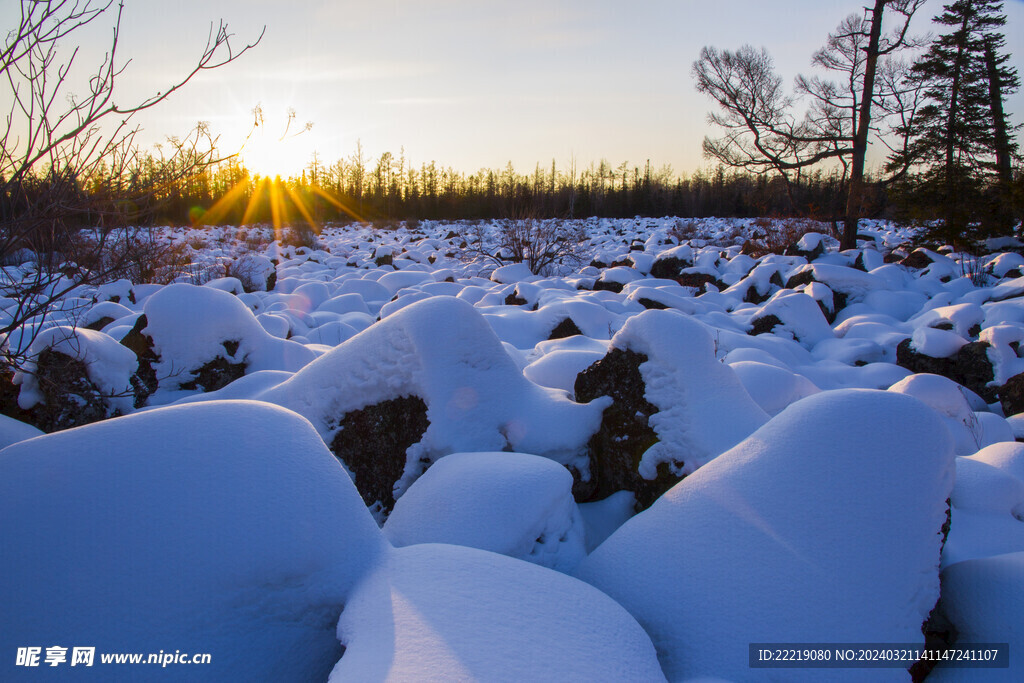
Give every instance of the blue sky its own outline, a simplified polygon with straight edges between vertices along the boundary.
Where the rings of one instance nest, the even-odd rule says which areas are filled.
[[[210,22],[225,18],[239,45],[267,28],[262,43],[238,62],[197,78],[187,89],[141,120],[149,144],[166,134],[181,133],[200,120],[208,121],[227,148],[239,143],[251,124],[253,106],[262,105],[269,130],[283,130],[289,108],[296,110],[298,122],[313,121],[314,129],[269,151],[291,172],[317,150],[325,162],[351,154],[360,139],[368,157],[402,148],[415,164],[432,160],[467,171],[513,163],[522,171],[554,160],[563,167],[573,155],[581,167],[593,161],[670,164],[678,171],[692,171],[704,163],[699,152],[710,102],[694,90],[689,68],[704,44],[731,49],[747,43],[768,48],[788,83],[801,71],[808,72],[811,55],[844,15],[861,11],[862,2],[833,0],[700,0],[639,0],[633,3],[599,0],[522,0],[516,3],[485,0],[318,0],[314,2],[269,0],[127,0],[121,50],[134,58],[125,75],[125,98],[161,87],[181,73],[203,45]],[[1024,73],[1024,2],[1011,0],[1006,35],[1016,65]],[[926,32],[943,2],[930,0],[914,21],[917,32]],[[1024,120],[1024,97],[1017,95],[1008,104],[1016,122]],[[98,47],[105,33],[96,30],[91,38]]]

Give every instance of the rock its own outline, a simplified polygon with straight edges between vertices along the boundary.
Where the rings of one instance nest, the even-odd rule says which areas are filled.
[[[987,404],[994,402],[997,397],[997,389],[987,385],[994,379],[993,367],[986,351],[990,345],[986,342],[971,342],[961,347],[954,356],[947,358],[936,358],[919,353],[912,348],[910,338],[901,341],[897,348],[897,364],[915,373],[927,373],[941,375],[948,378],[981,396]]]
[[[194,390],[198,389],[204,392],[216,391],[245,375],[247,363],[233,363],[223,357],[217,357],[203,365],[192,373],[195,378],[180,385],[183,390]],[[238,342],[234,342],[236,350]],[[225,342],[226,346],[230,342]]]
[[[909,255],[899,261],[899,264],[910,268],[919,269],[925,268],[933,262],[933,260],[923,249],[917,249]]]
[[[558,323],[548,336],[548,340],[560,339],[582,334],[582,333],[571,317],[566,317]]]
[[[1024,412],[1024,373],[1012,376],[1002,387],[997,388],[997,395],[1003,409],[1005,415],[1009,416]]]
[[[659,441],[655,431],[649,424],[649,417],[659,410],[645,398],[645,384],[638,367],[649,359],[646,355],[626,350],[612,349],[606,356],[579,374],[574,387],[576,401],[589,402],[601,396],[611,396],[613,404],[604,410],[600,428],[588,444],[591,466],[590,489],[585,496],[576,495],[579,501],[600,500],[618,491],[627,490],[636,494],[638,508],[644,509],[680,479],[661,466],[654,481],[644,479],[638,474],[639,463],[645,451]]]
[[[662,310],[668,309],[668,306],[660,302],[644,297],[638,299],[638,303],[639,303],[647,309]]]
[[[89,379],[86,365],[82,361],[47,348],[38,355],[35,372],[38,386],[44,398],[44,402],[33,407],[30,411],[32,424],[46,432],[53,432],[100,421],[110,416],[107,405],[99,388]]]
[[[689,272],[687,273],[682,273],[674,279],[682,286],[687,287],[693,287],[699,290],[706,290],[705,285],[711,284],[720,289],[725,289],[724,284],[711,274],[699,272]]]
[[[101,331],[105,327],[112,322],[114,322],[114,318],[105,316],[98,319],[84,326],[85,328],[97,331]]]
[[[819,233],[812,232],[802,236],[799,241],[789,245],[784,251],[784,255],[789,256],[801,256],[811,261],[823,255],[826,251],[825,247],[824,236]]]
[[[686,261],[675,257],[669,257],[655,260],[651,268],[650,275],[655,278],[672,279],[677,278],[685,268],[691,267],[692,263]]]
[[[148,397],[155,392],[158,386],[158,379],[153,365],[159,361],[159,357],[154,351],[152,338],[142,332],[146,327],[148,323],[146,316],[141,314],[132,329],[119,341],[122,345],[134,352],[138,361],[138,368],[131,378],[131,382],[135,396],[135,408],[144,406]]]
[[[403,475],[407,463],[406,449],[421,440],[429,425],[426,403],[416,395],[387,400],[345,414],[340,421],[338,431],[330,444],[331,450],[345,465],[352,474],[357,488],[366,505],[388,514],[395,504],[394,485]]]
[[[623,283],[602,279],[598,279],[593,286],[593,291],[610,291],[614,293],[621,293],[624,287]]]
[[[760,334],[769,333],[777,326],[783,323],[776,315],[770,314],[753,319],[751,330],[747,333],[752,336],[756,336]]]

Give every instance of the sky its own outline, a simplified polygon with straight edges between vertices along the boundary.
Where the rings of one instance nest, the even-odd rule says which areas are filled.
[[[705,121],[713,103],[695,90],[690,68],[705,44],[729,50],[747,43],[767,48],[788,85],[799,72],[810,73],[810,57],[844,16],[862,11],[863,0],[721,0],[712,4],[703,0],[519,0],[292,0],[126,0],[118,53],[130,61],[119,85],[124,103],[159,91],[188,71],[205,44],[211,25],[226,20],[236,49],[264,34],[258,46],[232,64],[201,74],[158,108],[139,117],[144,145],[187,132],[199,121],[207,121],[224,151],[237,151],[252,128],[254,107],[261,106],[265,125],[241,152],[259,170],[293,174],[310,161],[314,149],[324,163],[352,155],[359,141],[367,158],[400,151],[415,165],[432,161],[467,172],[513,164],[522,172],[536,165],[565,167],[573,158],[579,168],[604,158],[616,165],[670,164],[675,172],[691,172],[709,163],[701,157],[702,137],[715,131]],[[1024,74],[1024,1],[1008,0],[1005,33],[1014,64]],[[109,37],[109,23],[79,33],[86,50],[78,59],[99,56]],[[918,34],[931,30],[931,17],[941,9],[943,0],[929,0],[913,22]],[[1024,121],[1024,95],[1018,93],[1006,105],[1016,122]],[[10,26],[17,3],[8,0],[0,11],[2,26]],[[289,137],[279,143],[291,109],[296,113]],[[292,136],[308,121],[314,125],[308,132]]]

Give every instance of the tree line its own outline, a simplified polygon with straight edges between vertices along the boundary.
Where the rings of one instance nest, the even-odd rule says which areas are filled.
[[[755,175],[720,165],[688,174],[675,174],[669,166],[611,164],[604,160],[578,169],[572,162],[560,168],[555,160],[523,173],[509,163],[504,167],[467,173],[433,162],[412,166],[403,157],[386,152],[376,159],[367,159],[358,148],[355,154],[327,165],[314,158],[299,175],[287,178],[267,178],[249,173],[241,162],[233,159],[211,166],[183,181],[155,190],[139,219],[156,224],[328,223],[354,221],[421,220],[467,220],[526,217],[542,218],[664,216],[709,217],[803,216],[836,221],[842,216],[841,192],[843,181],[838,170],[815,169],[788,183],[779,178]],[[882,216],[888,207],[884,192],[871,196],[869,215]]]

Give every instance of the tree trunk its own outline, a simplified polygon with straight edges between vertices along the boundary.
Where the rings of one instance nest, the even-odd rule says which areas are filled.
[[[889,0],[875,0],[872,16],[868,47],[866,49],[864,81],[857,129],[854,134],[851,170],[843,234],[841,244],[841,249],[851,249],[856,247],[856,238],[863,194],[865,160],[871,119],[871,111],[882,27],[883,11]]]
[[[1009,232],[1014,224],[1010,209],[1012,186],[1012,157],[1002,100],[1002,86],[995,51],[991,37],[985,37],[985,60],[987,72],[991,113],[993,124],[994,143],[996,155],[996,165],[997,179],[996,198],[997,204],[995,215],[997,226],[1000,231]]]
[[[964,73],[968,20],[966,14],[961,29],[962,38],[958,47],[951,81],[949,111],[945,134],[945,162],[944,175],[946,188],[944,213],[945,224],[944,228],[949,238],[954,238],[953,231],[964,226],[958,226],[957,214],[960,209],[960,202],[956,199],[958,182],[955,156],[956,138],[956,125],[959,114],[959,99]]]

